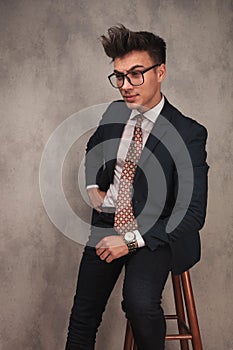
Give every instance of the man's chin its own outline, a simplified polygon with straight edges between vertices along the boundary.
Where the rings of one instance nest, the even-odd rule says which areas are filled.
[[[147,110],[148,112],[148,108],[146,108],[146,107],[139,104],[133,102],[129,102],[125,101],[126,104],[128,108],[134,110],[134,109],[142,113],[146,112]]]
[[[125,101],[126,104],[128,108],[133,110],[134,109],[139,109],[140,107],[140,105],[136,103],[132,102],[129,102]]]

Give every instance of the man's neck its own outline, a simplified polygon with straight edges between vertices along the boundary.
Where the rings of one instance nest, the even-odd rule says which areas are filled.
[[[139,106],[139,108],[137,108],[138,112],[143,114],[144,113],[152,109],[161,102],[162,98],[163,98],[163,96],[161,92],[159,92],[159,96],[158,97],[150,107],[144,106]]]

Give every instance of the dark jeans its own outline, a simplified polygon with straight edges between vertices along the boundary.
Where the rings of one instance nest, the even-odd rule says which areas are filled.
[[[124,265],[125,267],[125,275],[123,289],[123,298],[122,307],[131,324],[134,337],[139,350],[163,350],[166,330],[166,325],[161,304],[161,295],[171,267],[171,251],[168,245],[161,246],[157,250],[153,251],[146,247],[140,248],[134,253],[129,254],[121,258],[114,260],[110,263],[101,260],[96,254],[94,247],[87,245],[84,250],[79,271],[76,293],[70,319],[69,329],[66,346],[66,350],[93,350],[95,342],[97,330],[101,322],[107,301]],[[101,224],[97,226],[107,227],[112,221],[112,216],[109,214],[101,214]],[[94,236],[97,229],[98,240],[100,231],[99,228],[93,228],[92,233]]]

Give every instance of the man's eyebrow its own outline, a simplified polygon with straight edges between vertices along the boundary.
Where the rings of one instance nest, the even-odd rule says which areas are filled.
[[[142,65],[134,65],[136,66],[132,66],[129,70],[126,71],[129,72],[137,68],[146,68]],[[125,73],[119,71],[115,69],[114,68],[114,73],[123,74]]]

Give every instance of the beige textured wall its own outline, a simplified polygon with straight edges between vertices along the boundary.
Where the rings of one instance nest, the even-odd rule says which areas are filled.
[[[161,1],[153,0],[118,1],[32,0],[0,0],[0,49],[1,173],[1,243],[0,247],[1,309],[1,327],[0,350],[63,350],[69,314],[76,283],[77,268],[81,257],[82,246],[70,240],[57,230],[48,217],[43,207],[39,189],[39,164],[44,147],[50,135],[57,126],[71,114],[91,105],[108,101],[119,96],[109,85],[105,77],[112,71],[97,39],[110,26],[120,22],[135,30],[142,29],[156,32],[166,39],[168,47],[168,75],[163,90],[169,100],[186,114],[195,118],[206,126],[209,132],[208,147],[208,161],[210,165],[208,216],[202,234],[203,251],[202,260],[192,271],[192,277],[204,346],[208,350],[232,350],[232,276],[233,178],[232,145],[233,135],[232,112],[232,1],[170,0]],[[111,297],[97,341],[97,350],[103,349],[120,350],[123,341],[124,317],[120,308],[122,278],[120,279]],[[76,181],[76,165],[77,155],[75,150],[65,163],[64,186],[68,198],[74,210],[80,206]],[[172,309],[170,282],[168,283],[164,300],[165,310]]]

